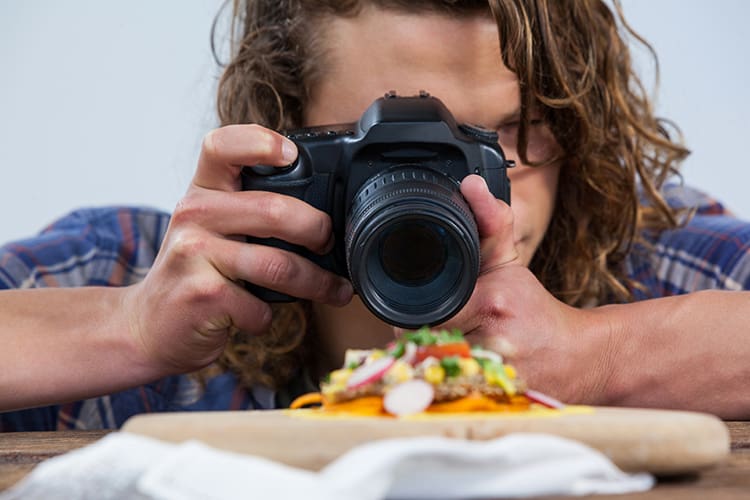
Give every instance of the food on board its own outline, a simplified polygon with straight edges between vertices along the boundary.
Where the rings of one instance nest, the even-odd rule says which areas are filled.
[[[383,349],[361,350],[352,348],[346,352],[344,366],[328,374],[321,383],[321,392],[302,395],[292,403],[291,408],[296,409],[319,404],[321,412],[363,415],[402,416],[424,413],[506,412],[529,410],[536,407],[563,408],[563,404],[544,394],[528,389],[511,365],[505,362],[499,354],[468,343],[460,331],[434,330],[425,327],[417,331],[407,332]]]

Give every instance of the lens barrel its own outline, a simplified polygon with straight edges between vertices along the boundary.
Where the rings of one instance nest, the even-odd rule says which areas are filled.
[[[369,309],[387,323],[405,328],[415,328],[442,323],[457,313],[469,299],[475,287],[480,265],[479,238],[474,218],[468,205],[461,194],[456,180],[442,173],[416,165],[400,165],[374,175],[363,184],[355,196],[346,224],[345,249],[348,269],[354,289]]]

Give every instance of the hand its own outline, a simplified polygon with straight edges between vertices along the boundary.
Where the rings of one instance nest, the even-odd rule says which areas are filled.
[[[482,265],[474,293],[465,307],[454,317],[441,327],[461,329],[472,342],[499,352],[514,365],[530,387],[547,393],[569,403],[591,402],[597,399],[600,388],[606,381],[605,377],[609,348],[609,330],[596,330],[599,324],[595,314],[566,305],[552,296],[520,261],[513,239],[513,213],[508,205],[492,196],[480,176],[468,176],[462,183],[461,190],[474,212],[480,234]]]
[[[195,176],[185,196],[177,205],[156,261],[144,280],[128,290],[123,302],[128,314],[131,332],[147,358],[165,373],[188,372],[207,365],[221,354],[230,334],[238,330],[256,334],[262,333],[271,323],[271,307],[244,289],[241,280],[300,298],[342,306],[350,300],[353,291],[348,281],[317,266],[299,255],[268,246],[246,243],[243,236],[273,237],[297,244],[319,253],[327,252],[333,245],[330,219],[326,214],[295,198],[274,193],[255,191],[241,191],[240,171],[243,165],[288,165],[297,155],[295,144],[280,135],[256,125],[231,125],[212,131],[204,140]]]

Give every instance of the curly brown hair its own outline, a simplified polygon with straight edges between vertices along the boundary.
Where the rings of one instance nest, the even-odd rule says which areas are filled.
[[[643,230],[657,231],[677,225],[676,216],[660,195],[660,189],[689,151],[669,137],[672,124],[655,116],[649,98],[632,65],[625,33],[638,39],[657,58],[650,46],[630,28],[623,16],[621,5],[615,0],[614,11],[602,0],[234,0],[232,7],[232,53],[219,84],[217,103],[221,124],[254,122],[275,129],[290,129],[305,125],[305,110],[324,71],[324,21],[331,16],[354,16],[367,6],[413,13],[428,11],[456,16],[492,16],[497,22],[503,63],[518,75],[521,95],[521,115],[517,146],[521,160],[527,164],[526,149],[531,109],[539,109],[561,148],[562,156],[544,161],[563,161],[554,213],[547,232],[529,267],[552,294],[570,305],[583,306],[630,300],[636,283],[629,281],[624,271],[624,259],[635,243],[642,243]],[[248,385],[258,382],[277,387],[285,383],[302,363],[306,363],[303,338],[313,338],[308,303],[276,305],[273,324],[266,336],[251,338],[238,335],[228,347],[222,361]]]

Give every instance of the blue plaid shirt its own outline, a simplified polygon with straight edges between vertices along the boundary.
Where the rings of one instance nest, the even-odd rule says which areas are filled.
[[[55,222],[36,237],[0,247],[0,289],[90,285],[125,286],[140,281],[153,263],[168,225],[169,215],[155,210],[129,207],[110,207],[79,210]],[[697,213],[686,227],[664,232],[655,239],[651,249],[635,247],[626,265],[629,275],[645,285],[646,291],[635,291],[638,299],[667,296],[705,289],[750,290],[750,225],[733,217],[721,204],[697,191],[681,187],[673,187],[665,194],[671,206],[696,207]],[[0,414],[0,431],[33,430],[117,428],[130,416],[146,412],[205,410],[269,409],[279,406],[278,394],[260,385],[250,390],[243,389],[231,373],[221,373],[207,380],[205,387],[189,376],[173,376],[150,384],[109,395],[78,402]]]

